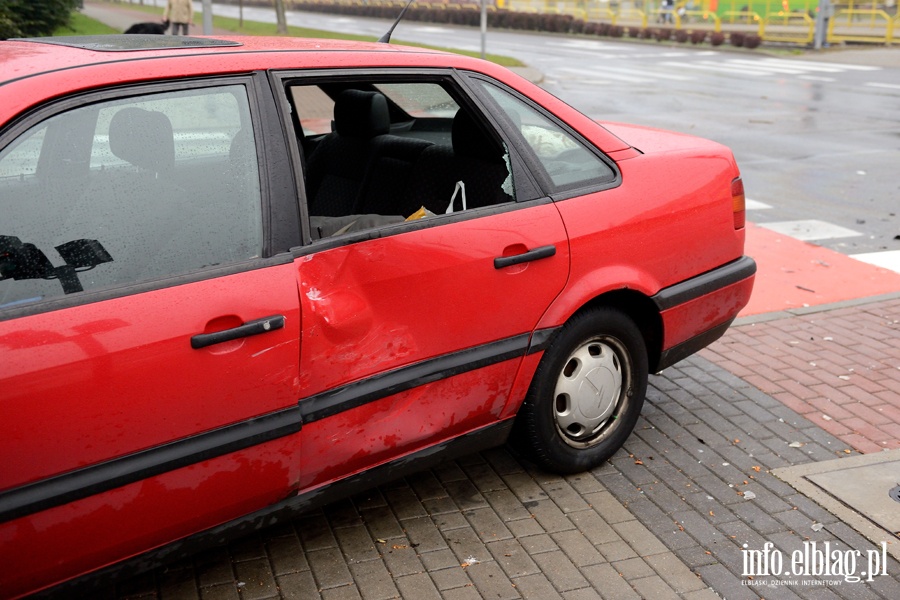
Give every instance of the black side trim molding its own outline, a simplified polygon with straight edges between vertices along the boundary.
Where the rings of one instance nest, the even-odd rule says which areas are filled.
[[[526,354],[529,355],[546,350],[553,338],[554,334],[562,327],[554,327],[534,331],[528,350]]]
[[[254,513],[213,528],[68,582],[37,595],[40,598],[64,599],[87,596],[104,586],[139,574],[166,562],[184,559],[203,549],[213,546],[223,546],[231,540],[288,520],[297,514],[390,481],[437,465],[447,460],[502,445],[508,439],[513,423],[510,419],[477,430],[365,471],[357,475],[287,499]]]
[[[240,450],[298,432],[302,425],[300,409],[293,407],[159,446],[12,489],[0,493],[0,522],[8,521],[110,490],[173,470]]]
[[[660,311],[666,310],[732,284],[742,281],[756,273],[756,264],[754,260],[746,255],[739,259],[705,273],[664,289],[652,297]]]
[[[299,400],[303,423],[310,423],[419,386],[525,355],[529,347],[530,332],[487,344],[427,360],[378,375],[309,397]]]

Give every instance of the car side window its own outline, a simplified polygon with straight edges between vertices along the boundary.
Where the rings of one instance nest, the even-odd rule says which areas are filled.
[[[615,171],[594,152],[559,125],[530,105],[508,92],[488,82],[477,80],[496,102],[512,123],[543,169],[557,192],[613,181],[616,177]]]
[[[260,180],[246,87],[235,85],[139,96],[81,106],[53,116],[27,130],[0,151],[0,214],[4,215],[0,233],[0,308],[23,305],[78,292],[132,284],[259,257],[262,243]]]
[[[314,83],[296,82],[288,84],[288,93],[296,119],[297,133],[305,158],[305,180],[312,239],[317,239],[444,214],[460,212],[515,201],[508,149],[484,117],[458,100],[459,96],[447,81],[339,81]]]

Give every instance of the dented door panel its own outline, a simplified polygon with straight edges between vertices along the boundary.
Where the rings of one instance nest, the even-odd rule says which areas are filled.
[[[344,245],[297,259],[303,324],[301,336],[300,410],[304,413],[302,487],[321,484],[393,456],[401,455],[498,420],[535,324],[566,281],[569,250],[559,214],[550,203]],[[556,252],[541,251],[540,259],[497,268],[493,259],[551,246]]]

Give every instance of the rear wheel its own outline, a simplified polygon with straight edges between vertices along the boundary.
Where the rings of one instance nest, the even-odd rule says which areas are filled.
[[[519,416],[521,432],[534,459],[545,468],[558,473],[575,473],[595,467],[614,454],[623,444],[632,431],[640,414],[646,392],[648,373],[647,351],[642,335],[630,317],[616,309],[601,307],[578,313],[560,330],[542,358]]]

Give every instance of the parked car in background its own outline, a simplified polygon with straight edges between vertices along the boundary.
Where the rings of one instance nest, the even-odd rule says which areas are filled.
[[[541,467],[566,474],[596,467],[622,446],[639,417],[650,373],[664,369],[719,338],[750,297],[756,264],[744,254],[744,196],[738,167],[727,147],[695,137],[622,124],[596,123],[538,87],[494,64],[429,50],[323,40],[248,38],[222,39],[131,35],[20,40],[0,42],[0,416],[5,427],[0,440],[0,595],[15,597],[115,572],[127,573],[223,539],[450,457],[516,440]]]

